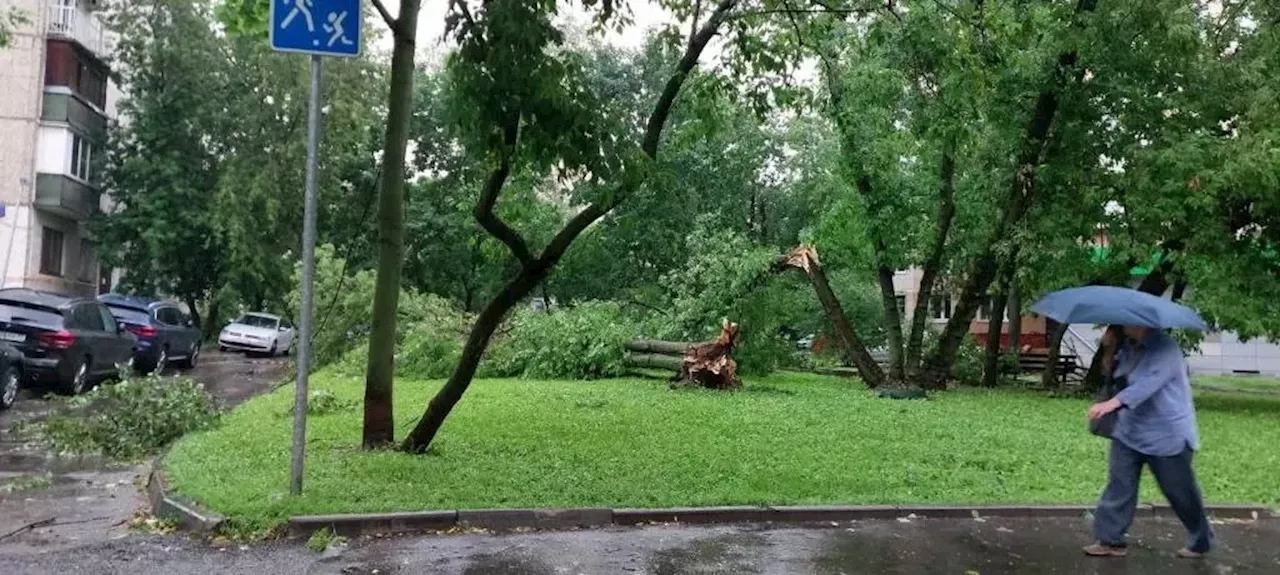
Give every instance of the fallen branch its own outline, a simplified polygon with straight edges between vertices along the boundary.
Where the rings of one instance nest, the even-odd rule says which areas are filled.
[[[56,521],[56,517],[51,517],[26,524],[19,528],[3,535],[0,535],[0,540],[3,540],[18,534],[29,530],[33,530],[37,528],[53,525]]]

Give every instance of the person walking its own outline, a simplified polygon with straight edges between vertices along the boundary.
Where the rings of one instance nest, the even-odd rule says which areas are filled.
[[[1094,518],[1095,543],[1084,548],[1086,554],[1099,557],[1120,557],[1126,554],[1126,534],[1132,523],[1138,502],[1140,477],[1144,465],[1149,466],[1162,492],[1189,534],[1188,544],[1176,553],[1182,558],[1201,558],[1214,546],[1214,537],[1192,465],[1193,454],[1200,448],[1188,368],[1178,343],[1161,329],[1125,325],[1120,336],[1114,328],[1104,334],[1103,371],[1112,377],[1127,379],[1127,386],[1110,399],[1093,404],[1088,410],[1088,418],[1095,422],[1119,410],[1111,437],[1108,481],[1099,501]]]

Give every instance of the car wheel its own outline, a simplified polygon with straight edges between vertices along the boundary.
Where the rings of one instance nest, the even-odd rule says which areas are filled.
[[[182,367],[186,369],[191,369],[196,367],[201,349],[200,343],[196,342],[189,353],[187,358],[182,363]]]
[[[151,372],[152,375],[161,376],[166,368],[168,363],[168,348],[164,346],[161,350],[154,367]]]
[[[7,409],[13,406],[17,399],[21,382],[21,374],[17,367],[10,365],[3,373],[0,377],[0,410]]]
[[[278,354],[278,340],[274,340],[268,353],[268,357],[276,357]]]
[[[89,377],[88,373],[89,359],[85,358],[80,361],[75,370],[71,380],[68,386],[68,391],[73,395],[79,395],[85,392],[88,388]]]

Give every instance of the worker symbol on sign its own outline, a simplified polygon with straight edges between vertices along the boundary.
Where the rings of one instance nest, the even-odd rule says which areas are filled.
[[[293,8],[279,25],[282,29],[287,28],[300,14],[305,20],[306,27],[310,33],[315,31],[313,18],[311,12],[311,7],[313,4],[313,0],[282,0],[283,4],[288,5],[292,3]]]
[[[343,24],[348,14],[346,11],[339,13],[330,12],[327,18],[329,23],[323,25],[325,31],[331,34],[327,45],[332,46],[340,40],[344,45],[352,45],[353,43],[346,35]]]

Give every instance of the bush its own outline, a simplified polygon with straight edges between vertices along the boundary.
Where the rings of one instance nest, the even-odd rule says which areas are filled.
[[[81,396],[66,399],[67,408],[51,416],[40,425],[59,453],[74,454],[101,454],[116,458],[133,458],[153,454],[183,434],[206,428],[214,423],[218,415],[216,400],[200,383],[185,377],[169,378],[148,377],[123,380],[115,385],[102,385]]]
[[[367,342],[373,310],[375,276],[371,270],[344,273],[344,261],[335,256],[333,246],[323,245],[316,249],[315,316],[316,327],[312,338],[316,368],[338,361],[341,372],[363,374],[367,357]],[[443,357],[453,346],[458,348],[469,327],[470,318],[449,301],[436,295],[404,290],[400,296],[397,317],[397,367],[402,366],[411,373],[427,373],[423,377],[441,377],[437,363],[452,363]],[[290,294],[289,305],[295,316],[300,308],[300,293],[296,290]],[[425,367],[418,365],[424,361],[433,365]],[[300,270],[295,276],[295,281],[300,281]]]
[[[964,385],[981,385],[984,366],[984,350],[970,334],[966,333],[957,352],[956,358],[950,373],[953,380]],[[925,330],[923,341],[923,349],[927,352],[935,348],[941,336],[935,329],[930,328]]]
[[[489,355],[482,367],[482,374],[491,377],[508,377],[586,379],[615,377],[625,374],[623,344],[638,337],[640,333],[639,322],[625,314],[619,305],[609,302],[587,302],[571,307],[545,312],[522,309],[516,313],[510,323],[509,331],[490,346]]]

